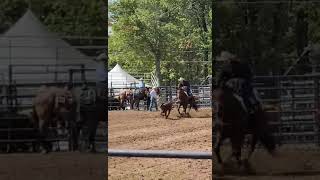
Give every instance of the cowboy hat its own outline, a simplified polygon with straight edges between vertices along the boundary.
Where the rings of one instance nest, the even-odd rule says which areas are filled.
[[[237,56],[227,51],[222,51],[219,57],[217,57],[217,61],[223,61],[234,60],[238,60],[238,58],[236,57]]]
[[[178,81],[184,81],[185,79],[181,77],[180,77]]]

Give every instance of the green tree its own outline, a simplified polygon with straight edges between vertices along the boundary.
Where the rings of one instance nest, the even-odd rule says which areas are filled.
[[[51,31],[56,32],[62,35],[94,36],[106,36],[107,32],[106,22],[105,22],[107,11],[105,2],[102,0],[94,0],[90,1],[82,0],[70,0],[66,1],[62,0],[49,1],[43,0],[3,0],[0,4],[0,21],[1,19],[0,31],[2,33],[8,29],[23,15],[29,7],[37,16]]]
[[[114,65],[114,62],[123,63],[125,67],[129,67],[134,71],[138,69],[154,70],[159,81],[167,83],[175,79],[179,76],[188,76],[192,79],[200,78],[199,69],[207,69],[204,71],[207,75],[211,68],[193,62],[202,61],[210,61],[211,39],[210,33],[212,33],[210,14],[212,11],[209,0],[199,2],[191,0],[186,1],[178,0],[152,0],[148,1],[138,0],[123,0],[115,2],[109,9],[115,22],[113,29],[114,34],[109,40],[109,46],[110,64]],[[196,6],[197,12],[191,9]],[[193,16],[200,14],[197,18]],[[204,15],[198,12],[203,11]],[[193,73],[190,69],[195,69]]]

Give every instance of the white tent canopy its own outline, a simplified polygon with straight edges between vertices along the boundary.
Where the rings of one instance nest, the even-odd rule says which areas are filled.
[[[137,87],[138,85],[141,81],[140,81],[125,71],[125,69],[124,71],[118,63],[113,69],[108,72],[108,87],[111,88],[124,88],[133,87]],[[146,86],[148,86],[147,84]]]
[[[47,29],[33,13],[29,9],[5,34],[0,37],[0,72],[8,72],[7,68],[9,64],[15,65],[16,64],[25,64],[31,65],[33,64],[49,65],[61,64],[59,65],[72,64],[84,64],[88,68],[95,68],[97,63],[76,49],[71,46],[55,34],[48,31]],[[41,75],[37,77],[40,80],[49,78]],[[37,67],[31,67],[35,69],[28,68],[31,71],[37,71]],[[94,71],[92,74],[86,76],[94,76]],[[66,69],[71,67],[59,67]],[[88,77],[88,81],[94,78]]]

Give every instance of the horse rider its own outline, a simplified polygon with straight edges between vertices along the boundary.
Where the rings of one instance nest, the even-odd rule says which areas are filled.
[[[178,89],[179,87],[179,89],[184,87],[188,88],[186,90],[188,96],[192,96],[191,88],[190,87],[190,83],[183,78],[181,76],[178,81],[179,81]]]
[[[140,92],[144,92],[143,91],[145,88],[145,84],[143,78],[140,78],[139,81],[140,81],[138,85],[138,89],[139,87]]]
[[[228,87],[228,81],[235,78],[244,80],[244,85],[240,88],[241,93],[239,94],[242,98],[245,105],[249,113],[253,113],[259,102],[253,91],[252,81],[253,77],[253,75],[250,67],[248,63],[241,62],[239,58],[232,54],[228,52],[224,51],[223,53],[222,51],[220,58],[227,61],[227,63],[223,68],[219,75],[218,73],[217,80],[217,86],[223,90]]]
[[[107,87],[107,70],[106,68],[107,56],[105,52],[104,52],[101,54],[96,58],[95,57],[96,63],[96,71],[97,83],[96,81],[97,87],[97,96],[102,97],[100,98],[106,97]]]
[[[81,105],[85,107],[93,105],[95,105],[96,101],[96,94],[94,90],[89,88],[88,87],[87,83],[84,83],[81,88],[80,101]]]
[[[93,88],[89,88],[86,82],[82,85],[81,89],[80,98],[80,118],[77,123],[77,133],[79,133],[79,130],[82,129],[82,137],[85,141],[84,142],[86,146],[86,150],[89,151],[93,152],[95,151],[95,147],[93,144],[94,139],[93,141],[91,134],[90,136],[90,129],[92,126],[92,118],[95,118],[96,111],[97,107],[96,104],[97,96],[96,92]]]
[[[140,89],[145,88],[145,84],[143,78],[140,78],[139,81],[140,81],[139,84],[139,88],[142,88]]]

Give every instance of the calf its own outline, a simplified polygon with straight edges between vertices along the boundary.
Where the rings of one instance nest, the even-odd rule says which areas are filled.
[[[173,108],[173,102],[168,102],[166,103],[162,103],[160,106],[161,111],[162,109],[161,114],[163,117],[164,115],[166,119],[167,119],[170,113]]]

